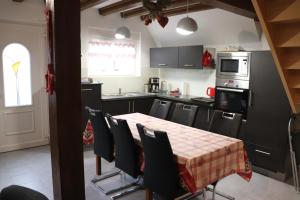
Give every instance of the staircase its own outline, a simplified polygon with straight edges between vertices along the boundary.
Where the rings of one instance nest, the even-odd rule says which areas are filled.
[[[271,49],[277,68],[285,89],[292,109],[294,113],[300,113],[300,0],[252,0],[252,2],[258,17]],[[275,87],[270,89],[276,89]]]

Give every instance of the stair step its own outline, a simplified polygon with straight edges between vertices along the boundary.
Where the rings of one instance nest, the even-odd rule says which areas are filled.
[[[300,0],[295,0],[293,3],[276,16],[268,22],[277,23],[282,23],[299,22],[300,20]]]
[[[296,89],[300,89],[300,83],[293,85],[293,88]]]
[[[288,70],[300,70],[300,59],[299,57],[299,61],[291,64],[286,67],[285,69]]]
[[[279,46],[282,47],[300,47],[300,31],[299,33],[295,35]],[[300,13],[300,10],[299,11]]]

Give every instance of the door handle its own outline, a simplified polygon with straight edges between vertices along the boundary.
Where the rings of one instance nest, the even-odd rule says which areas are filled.
[[[129,110],[128,108],[128,113],[131,113],[131,108],[130,110],[131,106],[130,101],[128,101],[128,106]]]
[[[132,112],[135,112],[135,103],[136,102],[132,101]]]
[[[263,151],[257,149],[254,151],[265,155],[266,155],[270,156],[271,154],[271,153]]]
[[[92,91],[94,89],[81,89],[81,91]]]
[[[167,66],[167,64],[166,64],[160,63],[162,64],[158,64],[158,66]]]
[[[193,67],[195,65],[191,64],[184,64],[184,67]]]
[[[249,89],[249,93],[248,106],[249,108],[252,107],[253,95],[252,91],[250,90]]]

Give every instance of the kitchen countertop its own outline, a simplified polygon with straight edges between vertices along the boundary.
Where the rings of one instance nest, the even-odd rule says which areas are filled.
[[[200,96],[184,95],[180,95],[179,97],[175,97],[168,94],[156,93],[144,93],[134,92],[132,93],[128,93],[120,95],[102,95],[102,101],[122,100],[129,99],[144,98],[155,97],[172,100],[174,101],[178,101],[180,102],[193,104],[206,106],[213,107],[213,102],[199,101],[192,100],[192,98],[196,98]]]

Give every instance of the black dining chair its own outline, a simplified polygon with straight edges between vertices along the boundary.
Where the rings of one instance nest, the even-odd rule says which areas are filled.
[[[46,196],[39,192],[25,187],[15,185],[11,185],[3,189],[2,190],[0,193],[0,200],[49,200]]]
[[[127,120],[117,119],[108,114],[106,114],[110,129],[113,135],[115,143],[115,166],[119,169],[124,173],[124,180],[125,178],[125,173],[129,175],[136,180],[128,184],[123,188],[127,188],[132,186],[136,186],[135,188],[121,193],[114,196],[111,198],[115,199],[141,189],[141,185],[138,184],[140,180],[141,176],[140,166],[139,161],[139,150],[135,142],[127,122]]]
[[[291,159],[292,169],[294,186],[296,191],[299,192],[300,192],[299,178],[299,172],[300,158],[300,113],[298,114],[293,114],[290,119],[288,128],[289,138],[290,153]]]
[[[199,195],[199,193],[192,194],[183,189],[180,185],[180,179],[176,159],[173,153],[169,139],[166,132],[159,131],[155,131],[151,130],[140,124],[137,124],[137,126],[143,147],[144,153],[145,166],[144,171],[144,187],[148,189],[159,197],[159,199],[163,199],[170,200],[175,198],[178,199],[189,199]]]
[[[208,131],[222,135],[234,138],[238,138],[241,125],[242,121],[242,114],[236,113],[229,113],[218,110],[215,110],[210,123]],[[207,188],[213,193],[212,198],[213,200],[215,199],[215,195],[217,194],[225,198],[232,200],[234,200],[234,198],[226,194],[216,191],[216,187],[219,181],[215,181],[217,182],[212,183],[213,189]]]
[[[192,126],[194,122],[195,118],[198,108],[198,106],[192,105],[187,105],[180,103],[176,103],[171,117],[170,121],[174,122],[188,126]]]
[[[216,133],[230,137],[234,138],[238,138],[241,125],[242,121],[242,114],[236,113],[232,113],[224,112],[219,110],[215,110],[213,114],[212,118],[210,122],[209,129],[210,132]]]
[[[149,115],[154,117],[162,119],[166,119],[168,115],[172,102],[168,101],[158,100],[160,99],[154,99],[152,106],[150,110]]]
[[[89,114],[89,118],[91,121],[94,132],[94,153],[95,155],[100,157],[99,159],[103,158],[104,159],[110,163],[114,161],[114,143],[113,136],[109,128],[104,115],[101,110],[95,110],[88,107],[85,107]],[[120,170],[110,172],[94,178],[91,182],[93,183],[106,194],[112,192],[110,191],[106,191],[101,187],[96,184],[98,182],[120,174]],[[99,170],[101,174],[101,166],[99,166]],[[114,192],[117,189],[113,189]]]

